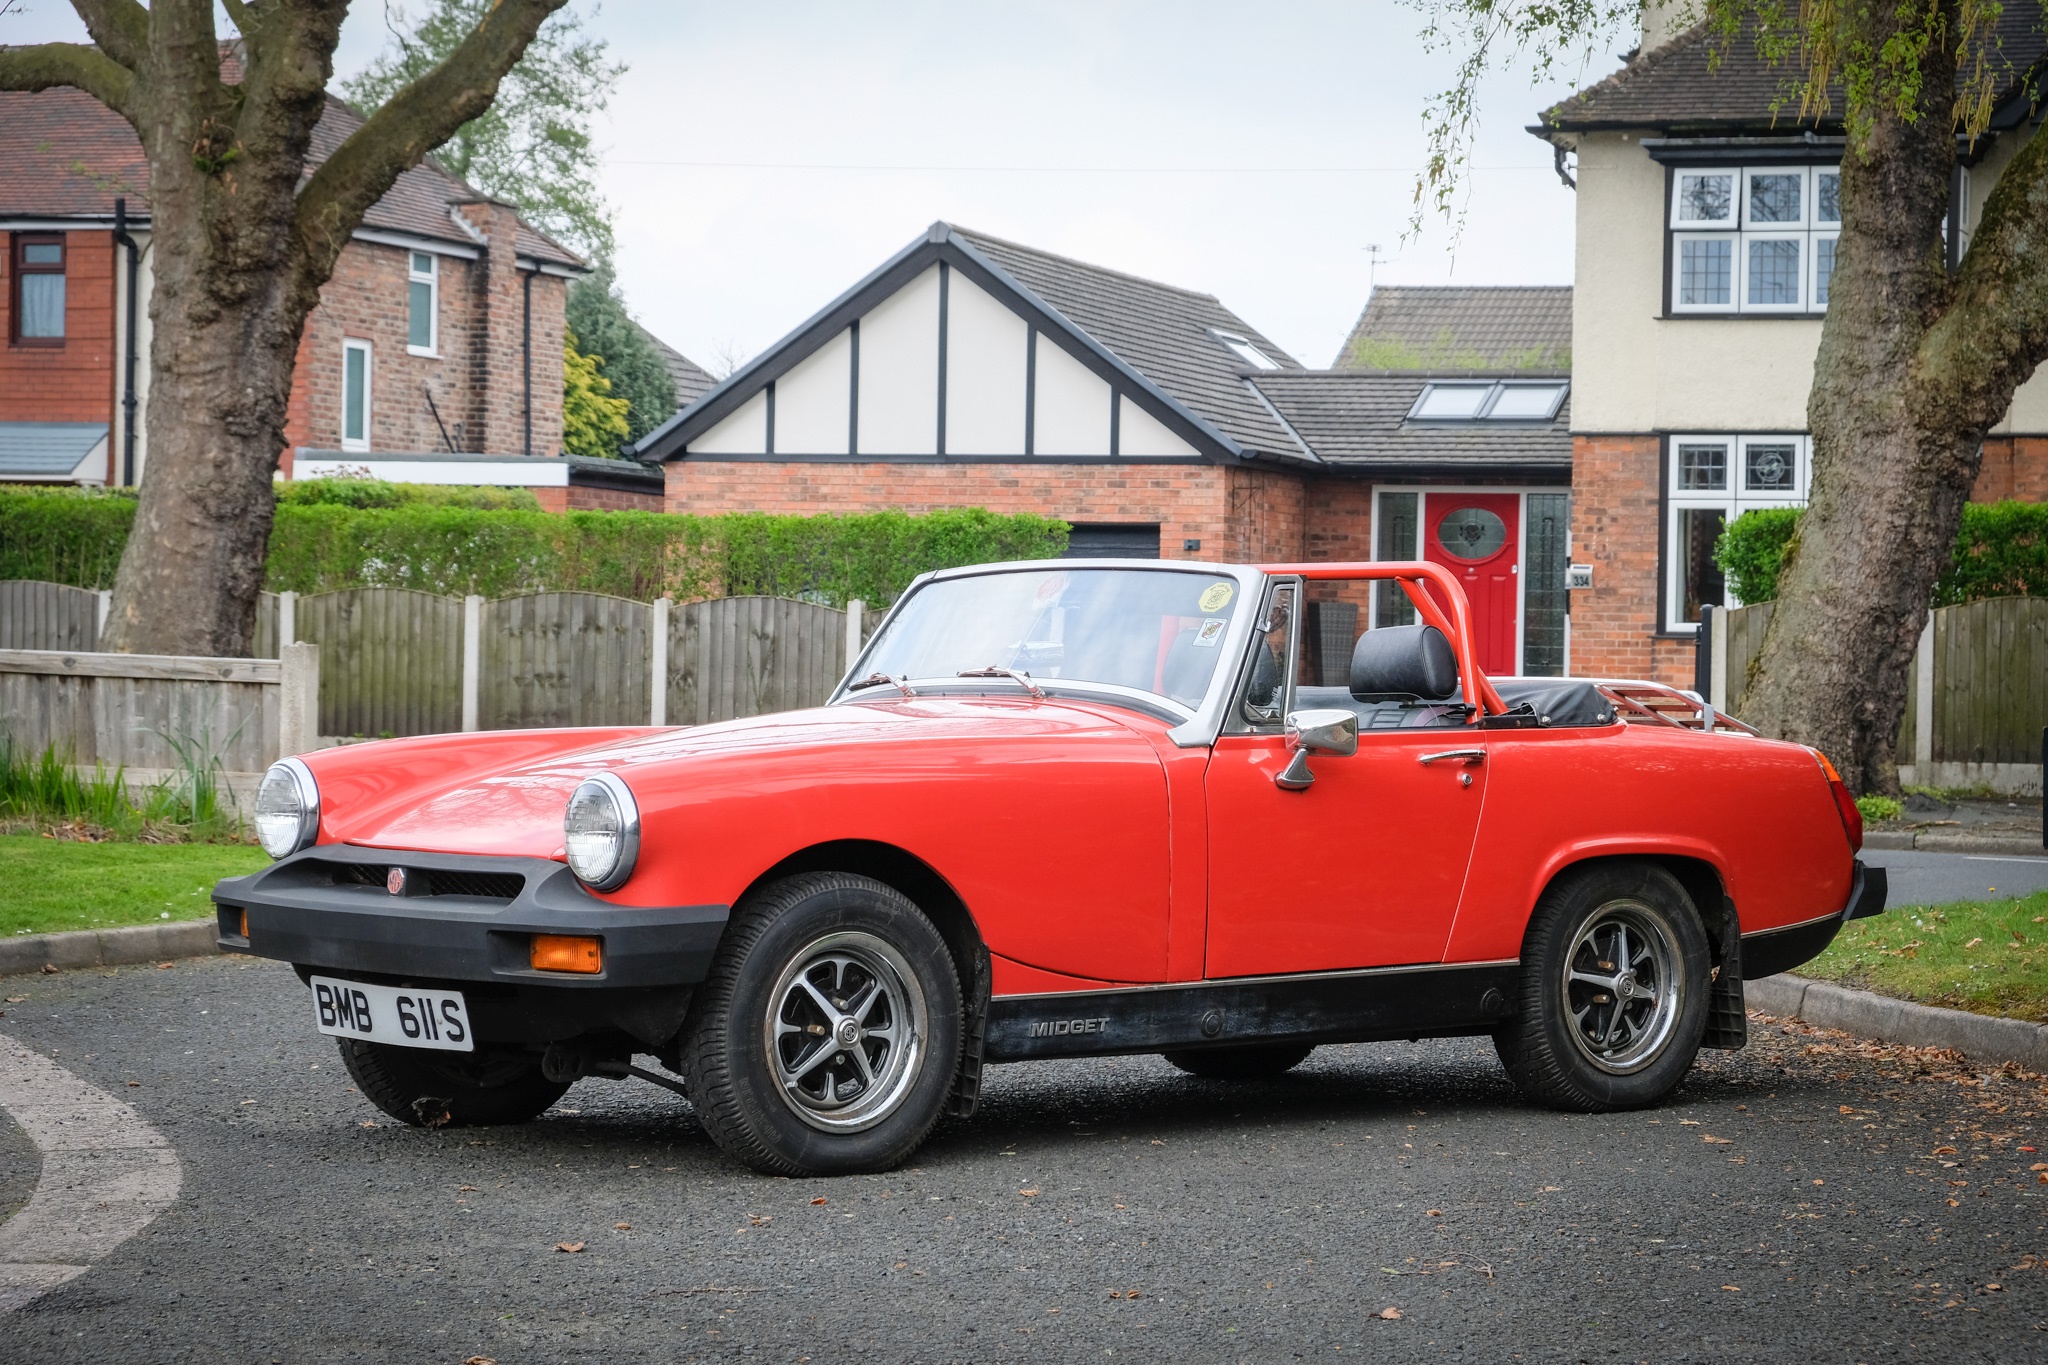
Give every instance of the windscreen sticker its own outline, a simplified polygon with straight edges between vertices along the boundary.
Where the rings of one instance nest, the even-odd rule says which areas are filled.
[[[1210,618],[1203,621],[1192,642],[1194,647],[1209,648],[1216,647],[1223,635],[1227,622],[1221,618]]]
[[[1042,605],[1050,602],[1061,595],[1067,586],[1069,576],[1064,572],[1057,572],[1046,576],[1040,583],[1035,594],[1036,601]]]
[[[1234,595],[1234,584],[1227,582],[1219,582],[1211,585],[1202,593],[1198,600],[1198,608],[1205,613],[1219,611],[1229,604]]]

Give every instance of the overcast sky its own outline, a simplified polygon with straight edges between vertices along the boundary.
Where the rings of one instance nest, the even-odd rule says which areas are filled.
[[[606,0],[591,25],[630,66],[601,129],[604,190],[615,207],[622,282],[633,310],[657,334],[707,365],[760,351],[939,219],[1211,294],[1309,365],[1328,365],[1369,293],[1372,244],[1382,247],[1381,283],[1570,283],[1573,197],[1553,174],[1549,147],[1523,131],[1538,110],[1581,81],[1533,88],[1525,75],[1503,75],[1488,86],[1462,241],[1439,222],[1404,244],[1426,98],[1446,81],[1453,58],[1423,51],[1417,11],[1387,0],[1294,0],[1256,5],[1195,0],[1020,0],[1016,3],[698,3],[679,0]],[[0,20],[0,43],[78,36],[80,27],[63,0],[22,0]],[[382,3],[358,0],[336,61],[343,76],[360,68],[385,40]],[[1617,60],[1602,56],[1585,79],[1606,75]]]

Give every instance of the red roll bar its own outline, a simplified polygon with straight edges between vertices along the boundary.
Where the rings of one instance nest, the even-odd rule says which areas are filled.
[[[1259,565],[1266,574],[1296,576],[1313,581],[1397,581],[1424,622],[1442,631],[1452,645],[1473,711],[1471,722],[1476,723],[1483,714],[1504,714],[1508,709],[1491,683],[1477,665],[1468,600],[1456,576],[1440,565],[1426,562],[1378,561],[1370,562],[1326,562]],[[1450,605],[1448,616],[1422,585],[1426,581],[1436,586]]]

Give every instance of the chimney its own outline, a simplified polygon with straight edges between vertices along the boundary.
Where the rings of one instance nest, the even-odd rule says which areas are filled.
[[[483,453],[502,455],[526,454],[525,416],[527,351],[521,275],[516,264],[517,211],[513,206],[492,199],[457,201],[453,210],[483,243],[483,256],[472,273],[471,286],[475,335],[471,351],[474,448]],[[552,366],[534,363],[534,381],[553,375],[559,384],[559,357]]]

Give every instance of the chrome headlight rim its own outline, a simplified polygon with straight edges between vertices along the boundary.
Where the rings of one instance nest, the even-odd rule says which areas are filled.
[[[317,782],[308,766],[296,757],[285,757],[271,765],[258,789],[259,803],[262,787],[268,786],[273,775],[283,773],[289,778],[298,806],[298,827],[288,848],[281,852],[273,851],[267,844],[263,845],[274,861],[289,857],[309,847],[316,841],[320,822],[320,798]],[[259,813],[257,828],[259,845],[262,841],[261,817]]]
[[[564,842],[566,859],[568,842],[568,813],[585,790],[594,787],[603,792],[612,804],[618,819],[617,851],[610,867],[598,878],[586,877],[570,859],[570,869],[585,886],[597,891],[612,891],[623,885],[635,870],[640,844],[640,812],[630,788],[616,773],[607,771],[595,774],[581,782],[572,794],[564,816]]]

